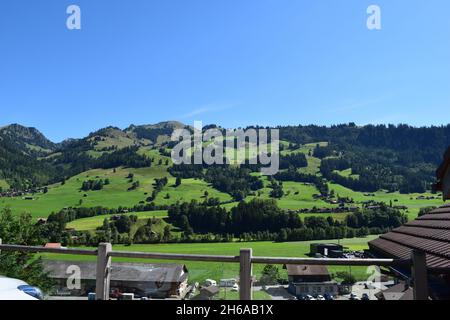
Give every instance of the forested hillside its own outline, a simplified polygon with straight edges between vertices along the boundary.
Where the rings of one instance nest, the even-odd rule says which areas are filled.
[[[279,127],[282,142],[280,165],[282,171],[307,167],[308,163],[304,153],[296,152],[302,146],[324,141],[327,145],[318,145],[310,149],[306,155],[320,160],[320,175],[326,179],[357,191],[373,192],[381,189],[406,193],[427,191],[434,181],[434,172],[442,158],[442,154],[450,144],[450,125],[439,127],[417,128],[405,125],[374,126],[370,125],[359,127],[354,124],[327,127],[315,126],[293,126]],[[143,150],[157,150],[166,155],[170,154],[170,135],[175,128],[189,127],[177,122],[166,122],[155,125],[131,126],[124,130],[112,126],[92,133],[83,139],[69,140],[59,144],[54,143],[45,138],[38,130],[15,125],[0,128],[0,180],[7,181],[12,188],[21,189],[41,186],[63,180],[90,169],[100,168],[129,167],[137,168],[151,166],[151,159]],[[169,170],[173,175],[185,178],[202,177],[216,186],[219,190],[230,193],[233,188],[235,198],[243,198],[252,190],[262,188],[252,179],[245,177],[242,172],[237,175],[228,169],[206,170],[192,166],[181,166]],[[298,176],[289,178],[285,173],[282,180],[299,180]],[[346,170],[350,170],[351,175],[342,175]],[[304,176],[302,180],[315,180]],[[256,167],[248,167],[250,172]]]
[[[175,144],[169,140],[173,130],[180,128],[193,129],[178,122],[165,122],[154,125],[130,126],[124,130],[110,126],[91,133],[83,139],[70,139],[58,144],[50,141],[36,129],[13,125],[0,129],[0,210],[11,210],[13,214],[30,213],[34,219],[46,218],[41,231],[44,239],[67,244],[95,244],[106,240],[115,243],[214,242],[233,241],[237,238],[246,241],[255,240],[292,241],[343,238],[383,233],[442,203],[442,196],[432,192],[434,172],[450,142],[450,127],[415,128],[408,126],[358,126],[351,124],[328,127],[310,126],[280,127],[280,170],[275,176],[260,176],[261,165],[245,163],[239,167],[233,164],[219,165],[174,165],[169,157]],[[235,153],[234,149],[225,149],[226,153]]]

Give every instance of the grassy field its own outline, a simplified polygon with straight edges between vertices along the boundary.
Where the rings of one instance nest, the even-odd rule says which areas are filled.
[[[209,186],[209,184],[204,181],[200,179],[182,179],[181,185],[177,187],[175,185],[176,178],[170,178],[168,183],[163,189],[156,199],[155,203],[160,205],[167,204],[171,204],[177,202],[189,202],[192,200],[202,201],[206,199],[205,195],[205,191],[208,192],[208,197],[213,198],[219,198],[221,202],[233,200],[230,195],[219,191]]]
[[[88,171],[68,179],[64,185],[53,185],[49,187],[48,193],[44,194],[41,193],[36,195],[33,200],[25,200],[21,198],[4,198],[0,199],[0,207],[10,206],[15,214],[25,212],[31,213],[35,217],[46,217],[53,211],[57,211],[65,207],[75,207],[80,205],[80,199],[82,202],[81,206],[86,207],[103,206],[105,207],[116,208],[120,206],[132,206],[137,204],[150,195],[153,190],[153,179],[156,177],[163,177],[168,175],[164,167],[153,166],[155,167],[136,169],[128,169],[118,168],[115,173],[111,170],[96,169]],[[99,179],[104,179],[106,178],[110,179],[110,184],[105,186],[102,190],[84,192],[80,190],[83,181]],[[134,173],[134,181],[140,181],[140,187],[132,191],[126,191],[132,184],[127,177],[129,173]]]
[[[158,195],[154,202],[158,205],[166,205],[181,202],[195,200],[202,201],[206,199],[205,192],[211,197],[219,198],[225,208],[229,209],[237,205],[232,199],[230,195],[217,190],[201,179],[183,179],[180,186],[175,187],[175,178],[168,173],[166,162],[171,158],[161,155],[159,151],[149,146],[142,146],[138,152],[153,159],[153,167],[136,169],[117,168],[116,171],[99,169],[88,171],[68,179],[64,185],[58,184],[49,186],[46,194],[41,193],[34,195],[32,200],[20,197],[12,198],[0,198],[0,209],[9,206],[15,214],[25,213],[31,213],[35,218],[46,217],[52,212],[58,211],[66,207],[88,207],[101,206],[111,208],[117,208],[121,206],[133,206],[143,202],[152,194],[154,178],[168,177],[169,182]],[[363,192],[357,192],[333,183],[329,183],[330,189],[334,190],[336,195],[352,197],[360,207],[363,202],[370,200],[382,201],[388,204],[392,201],[393,205],[408,206],[408,219],[415,219],[421,207],[442,205],[441,199],[426,200],[417,198],[419,194],[403,195],[398,193],[376,192],[374,197],[365,196]],[[307,184],[294,182],[283,182],[284,196],[277,200],[279,207],[286,210],[310,209],[319,208],[332,208],[338,206],[313,197],[313,195],[319,193],[315,186]],[[301,172],[318,175],[320,166],[321,160],[309,155],[318,143],[310,143],[293,150],[284,149],[280,154],[305,153],[308,163],[307,167],[297,169]],[[83,181],[108,178],[111,182],[99,191],[90,191],[84,192],[80,190]],[[254,198],[269,199],[271,191],[267,177],[261,177],[265,187],[250,195],[245,199],[248,201]],[[114,137],[99,142],[98,149],[110,146],[112,141],[123,147],[131,143],[126,135],[113,136]],[[128,191],[132,183],[127,177],[129,173],[134,174],[134,181],[139,181],[140,185],[136,190]],[[357,178],[350,169],[339,171],[342,176]],[[0,187],[7,189],[8,185],[5,180],[0,180]],[[101,155],[102,151],[94,150],[95,156]],[[344,215],[332,215],[338,219],[343,219]],[[326,146],[327,142],[318,142],[322,146]],[[286,148],[289,143],[281,141]],[[427,197],[434,195],[428,194],[423,194]]]
[[[342,176],[348,178],[359,179],[359,175],[357,174],[353,174],[352,170],[350,167],[349,169],[338,171],[340,170],[336,170],[333,172],[337,173]]]
[[[93,231],[102,225],[105,218],[110,218],[112,215],[101,215],[92,217],[80,219],[73,221],[67,224],[67,228],[72,228],[81,231]],[[138,218],[138,220],[147,220],[153,218],[167,218],[167,211],[150,211],[146,212],[131,212],[126,215],[136,215]]]
[[[252,248],[255,256],[301,257],[305,257],[309,251],[311,242],[331,242],[329,241],[316,241],[294,242],[281,243],[267,242],[252,242],[246,243],[240,242],[226,243],[172,244],[138,245],[127,246],[121,245],[114,245],[113,250],[148,252],[190,254],[195,254],[238,255],[240,248]],[[196,281],[201,282],[208,278],[216,280],[223,278],[230,278],[237,277],[239,273],[239,265],[232,263],[216,263],[194,262],[185,261],[190,275],[189,277],[192,282]],[[342,239],[340,243],[349,249],[354,250],[362,250],[367,248],[367,242],[375,238],[375,236],[371,236],[364,238]],[[85,256],[46,254],[42,254],[43,258],[47,259],[77,261],[95,261],[95,257]],[[354,276],[361,280],[366,278],[366,267],[329,267],[330,272],[334,274],[339,271],[351,271]],[[259,278],[264,265],[254,265],[254,275]],[[132,262],[150,262],[140,259],[120,259],[118,258],[113,261],[123,262],[127,261]],[[279,266],[280,271],[283,277],[286,277],[286,272]],[[154,263],[158,262],[163,263],[168,261],[161,261],[155,260]]]
[[[435,194],[428,193],[422,194],[401,194],[397,192],[390,193],[382,191],[374,192],[375,196],[365,196],[363,192],[357,192],[337,184],[329,183],[330,190],[334,190],[336,194],[342,197],[351,197],[358,203],[372,200],[384,202],[388,204],[392,201],[394,206],[408,206],[407,214],[409,219],[411,220],[416,218],[420,209],[421,208],[431,206],[442,206],[443,204],[442,198]],[[436,198],[431,200],[421,199],[417,199],[419,196],[433,197]]]
[[[0,198],[0,209],[9,206],[14,213],[31,213],[35,218],[46,217],[52,212],[58,211],[66,207],[88,207],[101,206],[111,208],[117,208],[121,206],[135,206],[152,194],[154,178],[170,177],[169,183],[158,195],[155,203],[159,205],[173,203],[177,201],[189,201],[193,199],[201,200],[207,190],[210,197],[219,197],[223,202],[232,199],[229,195],[215,190],[202,180],[190,179],[183,179],[180,187],[175,187],[175,178],[170,176],[165,165],[155,165],[149,168],[132,169],[128,168],[117,168],[116,173],[112,170],[97,169],[88,171],[68,179],[64,185],[58,184],[50,186],[46,194],[40,193],[35,195],[32,200],[27,200],[21,197],[9,198]],[[110,179],[110,184],[105,186],[101,191],[80,191],[83,180]],[[136,190],[128,191],[132,183],[127,177],[129,173],[134,174],[133,181],[139,181],[140,185]]]

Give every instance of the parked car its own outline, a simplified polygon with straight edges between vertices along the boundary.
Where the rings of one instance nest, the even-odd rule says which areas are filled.
[[[325,293],[324,296],[325,300],[334,300],[334,298],[331,294]]]
[[[313,296],[309,295],[308,294],[305,298],[305,300],[316,300]]]
[[[43,293],[39,288],[32,286],[21,280],[12,278],[2,277],[0,275],[0,300],[43,300]]]
[[[324,301],[326,299],[321,295],[317,295],[316,298],[316,300]]]
[[[356,294],[352,293],[350,295],[350,300],[360,300],[360,299]]]
[[[370,300],[370,298],[368,294],[367,293],[363,293],[361,299],[362,300]]]

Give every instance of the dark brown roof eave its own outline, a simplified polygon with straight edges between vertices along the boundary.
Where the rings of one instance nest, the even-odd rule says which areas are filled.
[[[438,181],[437,185],[436,183],[436,188],[441,188],[436,190],[441,191],[442,191],[442,184],[441,182],[444,177],[446,172],[450,165],[450,146],[445,153],[443,161],[439,167],[436,172],[436,177]]]

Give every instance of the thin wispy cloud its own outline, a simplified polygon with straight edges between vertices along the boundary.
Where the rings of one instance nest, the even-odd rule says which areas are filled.
[[[376,105],[386,100],[392,96],[390,95],[385,95],[383,96],[374,98],[370,98],[358,100],[354,100],[349,102],[343,103],[339,106],[333,107],[329,109],[329,111],[334,112],[345,112],[358,110],[363,109],[370,106]]]
[[[181,119],[185,119],[190,118],[207,113],[212,113],[224,111],[230,109],[237,107],[240,103],[214,103],[199,107],[195,109],[188,113],[181,116]]]

